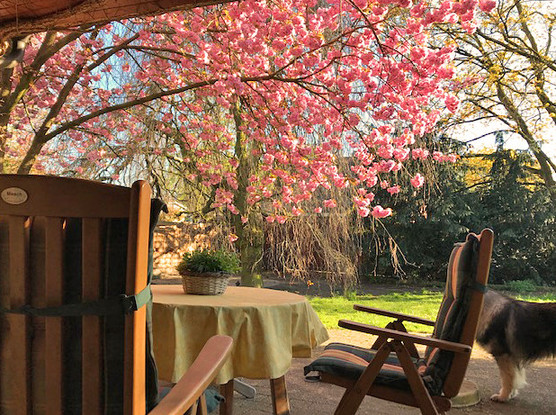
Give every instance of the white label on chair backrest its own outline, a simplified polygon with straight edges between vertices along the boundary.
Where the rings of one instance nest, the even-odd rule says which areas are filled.
[[[26,191],[20,188],[16,187],[5,188],[1,193],[0,196],[5,203],[13,205],[18,205],[23,203],[28,200],[28,195]]]

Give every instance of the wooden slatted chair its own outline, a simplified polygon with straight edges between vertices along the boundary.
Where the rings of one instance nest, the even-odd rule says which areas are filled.
[[[451,408],[450,398],[457,395],[463,382],[475,338],[490,266],[493,241],[493,232],[485,228],[480,235],[469,234],[465,242],[456,244],[452,252],[448,267],[446,289],[436,322],[415,317],[360,305],[353,306],[357,310],[378,314],[395,319],[384,328],[343,320],[338,321],[342,327],[379,336],[370,350],[340,343],[331,343],[325,349],[322,355],[304,369],[306,377],[312,371],[318,372],[318,378],[322,381],[345,387],[345,392],[335,412],[336,415],[355,414],[364,397],[368,395],[419,408],[424,415],[443,414]],[[409,334],[403,325],[404,321],[435,326],[432,338]],[[415,345],[427,345],[424,356],[420,357]]]
[[[202,395],[231,351],[231,338],[217,335],[209,341],[190,370],[159,404],[155,382],[147,377],[157,374],[148,350],[147,313],[145,304],[149,304],[148,264],[151,205],[151,189],[145,181],[138,181],[130,188],[74,179],[38,176],[0,175],[0,413],[6,415],[35,413],[56,414],[123,414],[144,415],[150,408],[153,415],[183,414],[186,409],[193,408],[193,413],[206,413],[206,407]]]

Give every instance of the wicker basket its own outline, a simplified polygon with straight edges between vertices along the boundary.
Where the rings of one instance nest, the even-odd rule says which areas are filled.
[[[217,272],[213,273],[198,273],[188,272],[181,274],[184,292],[187,294],[214,295],[219,295],[223,294],[227,287],[230,274]]]

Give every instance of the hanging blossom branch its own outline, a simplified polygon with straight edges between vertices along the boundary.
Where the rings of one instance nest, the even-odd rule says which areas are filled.
[[[238,216],[234,193],[238,186],[236,144],[239,131],[251,155],[261,162],[259,170],[248,178],[247,205],[266,204],[270,220],[299,215],[317,190],[353,188],[355,209],[362,216],[386,217],[391,214],[387,199],[375,200],[379,188],[387,189],[390,195],[399,192],[398,171],[410,174],[413,187],[423,186],[424,176],[404,171],[404,161],[431,157],[438,161],[453,161],[453,156],[415,147],[415,138],[430,132],[443,111],[455,111],[459,103],[448,88],[453,75],[453,46],[429,47],[430,29],[437,24],[456,25],[472,31],[476,7],[488,10],[494,2],[485,0],[422,2],[373,0],[331,1],[322,6],[315,0],[285,0],[278,2],[247,0],[237,3],[146,19],[126,43],[109,25],[97,39],[79,39],[70,52],[65,50],[46,62],[27,93],[26,112],[20,105],[9,110],[12,124],[22,126],[11,130],[6,147],[12,159],[18,159],[23,170],[47,170],[59,154],[69,154],[67,164],[82,154],[101,167],[105,162],[96,135],[101,134],[110,143],[136,149],[146,140],[138,110],[148,103],[157,100],[157,111],[150,120],[157,126],[152,134],[178,137],[193,157],[183,162],[194,167],[198,182],[217,187],[213,204]],[[52,104],[75,69],[89,61],[65,99],[57,117],[38,145],[28,152],[34,132],[24,126],[44,117],[46,107]],[[242,123],[233,123],[231,108],[238,102],[249,102],[250,111],[241,111]],[[346,155],[352,158],[349,171],[341,171],[338,160]],[[179,144],[155,150],[162,155],[179,151]],[[324,199],[321,210],[334,208],[334,199]],[[59,145],[68,146],[73,151],[57,152]],[[113,79],[127,80],[116,87]],[[209,104],[221,111],[207,111]],[[106,44],[115,44],[112,54]],[[57,75],[46,77],[52,71]]]

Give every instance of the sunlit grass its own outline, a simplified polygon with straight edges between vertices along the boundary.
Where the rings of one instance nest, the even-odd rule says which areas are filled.
[[[392,319],[354,310],[353,305],[358,304],[411,315],[429,319],[435,321],[442,298],[442,293],[423,290],[421,293],[393,293],[382,295],[360,295],[336,296],[324,298],[320,297],[309,297],[309,301],[323,323],[328,328],[338,328],[338,319],[346,319],[382,327],[386,325]],[[556,301],[556,294],[552,293],[542,294],[512,295],[514,297],[522,300],[538,302]],[[409,332],[432,333],[432,327],[409,323],[404,324]]]
[[[521,300],[535,302],[556,302],[556,294],[554,293],[546,293],[542,294],[538,294],[534,295],[530,294],[521,294],[513,296],[515,298]]]
[[[385,326],[392,319],[354,310],[352,305],[360,304],[434,320],[438,311],[442,297],[442,293],[424,291],[420,293],[392,293],[378,296],[370,295],[352,295],[349,299],[343,296],[336,296],[327,298],[313,297],[309,299],[324,325],[328,328],[338,328],[337,323],[339,319],[346,319],[365,323],[381,327]],[[432,327],[409,323],[405,325],[409,331],[427,333],[432,333]]]

